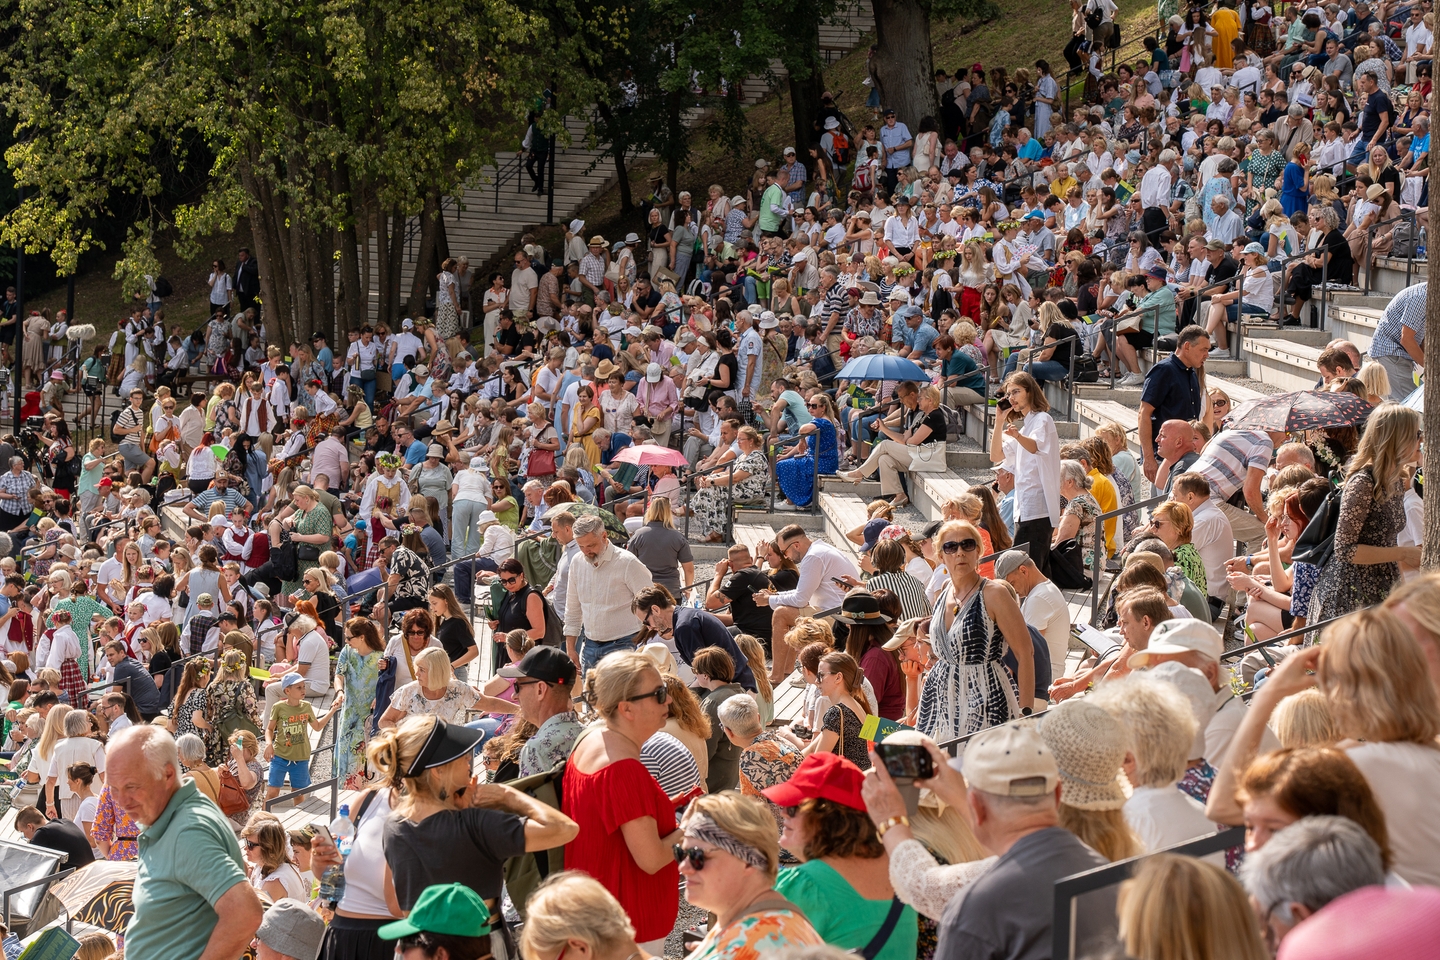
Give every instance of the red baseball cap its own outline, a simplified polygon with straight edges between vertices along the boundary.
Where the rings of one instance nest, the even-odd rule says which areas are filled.
[[[808,755],[788,781],[762,790],[763,795],[781,807],[796,806],[810,799],[826,799],[865,812],[866,806],[860,792],[864,774],[854,763],[834,753]]]

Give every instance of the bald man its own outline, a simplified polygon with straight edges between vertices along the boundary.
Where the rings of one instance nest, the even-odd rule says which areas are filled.
[[[1188,470],[1199,458],[1196,432],[1187,420],[1166,420],[1161,426],[1156,439],[1156,450],[1160,463],[1154,481],[1154,488],[1168,494],[1175,476]]]

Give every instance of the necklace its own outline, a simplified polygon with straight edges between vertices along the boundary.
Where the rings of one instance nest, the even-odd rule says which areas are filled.
[[[985,579],[977,575],[976,582],[974,586],[968,590],[962,598],[956,601],[954,609],[952,613],[952,626],[955,619],[967,605],[970,600],[983,585]],[[952,578],[952,587],[955,585]]]

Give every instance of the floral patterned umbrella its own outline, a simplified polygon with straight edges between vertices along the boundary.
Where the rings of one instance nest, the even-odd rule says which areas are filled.
[[[1273,432],[1293,432],[1358,424],[1365,420],[1373,408],[1366,400],[1348,392],[1298,391],[1266,398],[1254,402],[1244,414],[1231,424],[1231,429],[1246,429]]]

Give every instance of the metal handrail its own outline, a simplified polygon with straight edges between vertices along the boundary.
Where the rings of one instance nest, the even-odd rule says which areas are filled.
[[[1137,502],[1099,515],[1094,519],[1095,528],[1091,562],[1092,587],[1091,592],[1091,610],[1090,625],[1097,626],[1100,610],[1100,583],[1101,575],[1104,571],[1104,564],[1101,558],[1104,553],[1103,546],[1105,542],[1103,525],[1105,521],[1155,506],[1170,500],[1169,494],[1161,494],[1147,500]]]
[[[47,887],[70,876],[80,868],[74,867],[68,867],[55,873],[8,888],[0,896],[0,916],[3,916],[6,931],[13,929],[11,918],[11,896],[36,887]],[[67,929],[69,929],[70,919],[67,910]]]
[[[502,166],[497,168],[495,177],[492,184],[494,193],[494,212],[498,214],[500,190],[512,178],[517,182],[517,193],[523,193],[523,182],[519,179],[523,168],[522,154],[517,152],[516,156]]]
[[[1221,657],[1222,661],[1248,654],[1304,634],[1312,632],[1344,618],[1348,614],[1342,614],[1327,619],[1282,633],[1268,639],[1227,651]]]
[[[267,813],[283,801],[310,794],[328,788],[330,792],[329,811],[330,819],[334,819],[338,810],[338,794],[340,781],[338,777],[332,777],[326,780],[313,783],[307,787],[267,799],[263,803],[263,808]]]

